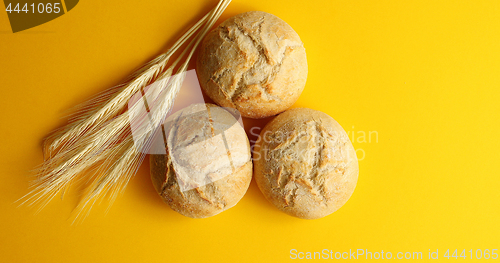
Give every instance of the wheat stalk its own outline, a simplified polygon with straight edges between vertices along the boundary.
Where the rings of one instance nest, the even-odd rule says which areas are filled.
[[[40,210],[62,190],[66,189],[74,182],[86,179],[90,184],[86,193],[77,208],[77,218],[87,209],[87,214],[98,199],[105,196],[110,197],[111,202],[116,198],[117,194],[123,190],[132,176],[136,173],[145,155],[144,153],[150,146],[153,135],[158,132],[174,102],[176,96],[182,84],[188,64],[199,44],[232,0],[221,0],[214,8],[192,27],[166,52],[147,63],[128,77],[125,82],[106,91],[95,98],[78,107],[78,112],[72,116],[68,125],[56,131],[45,140],[44,147],[45,162],[37,169],[37,179],[34,183],[30,192],[20,200],[29,205],[40,204]],[[147,90],[153,99],[154,111],[145,112],[138,103],[131,106],[128,101],[139,92],[144,92],[143,88],[151,83],[157,88]],[[130,127],[130,117],[140,119],[143,129],[133,138]],[[187,46],[169,68],[165,69],[168,61],[189,39]]]

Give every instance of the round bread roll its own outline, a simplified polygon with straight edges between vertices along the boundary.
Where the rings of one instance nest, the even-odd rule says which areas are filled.
[[[203,218],[213,216],[234,206],[243,197],[249,186],[252,176],[252,166],[249,143],[244,129],[235,117],[227,110],[212,104],[194,104],[170,116],[164,124],[166,143],[166,155],[150,155],[150,168],[153,185],[164,201],[175,211],[188,217],[197,218]]]
[[[299,97],[305,85],[308,71],[305,49],[298,35],[286,22],[271,14],[259,11],[253,11],[240,14],[230,18],[222,23],[207,35],[200,48],[197,59],[197,72],[201,86],[207,95],[220,106],[236,108],[244,117],[257,118],[262,118],[275,115],[289,108]]]
[[[259,188],[266,198],[279,209],[290,215],[306,219],[317,219],[328,215],[334,212],[347,202],[355,188],[358,176],[358,163],[355,151],[347,135],[341,126],[332,118],[323,112],[302,108],[295,108],[282,113],[264,127],[254,149],[254,175]]]

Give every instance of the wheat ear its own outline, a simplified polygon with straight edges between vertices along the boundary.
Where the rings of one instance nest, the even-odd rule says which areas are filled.
[[[59,192],[66,189],[73,183],[79,180],[91,181],[88,192],[83,198],[78,208],[78,215],[87,208],[91,208],[94,203],[101,197],[109,195],[113,201],[117,194],[122,191],[130,179],[137,171],[145,155],[143,151],[139,151],[131,133],[129,119],[131,114],[136,115],[151,122],[147,129],[140,134],[142,150],[150,147],[151,139],[166,117],[181,86],[188,63],[198,45],[231,1],[227,0],[221,0],[215,8],[206,15],[185,33],[168,51],[149,62],[131,75],[125,83],[112,88],[79,107],[79,112],[72,117],[70,124],[55,132],[47,138],[44,148],[44,155],[46,159],[37,171],[38,178],[34,183],[30,192],[23,199],[23,203],[34,204],[39,203],[43,207]],[[152,82],[158,85],[160,92],[153,98],[158,110],[150,113],[142,112],[137,105],[127,108],[130,98]],[[181,48],[189,39],[190,41],[178,58],[169,68],[165,69],[169,58]],[[177,65],[183,60],[181,66]]]

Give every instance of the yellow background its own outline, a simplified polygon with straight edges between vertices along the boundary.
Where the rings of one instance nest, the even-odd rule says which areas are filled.
[[[64,116],[71,107],[116,84],[143,63],[162,52],[189,26],[215,5],[216,1],[108,1],[84,0],[63,17],[23,32],[12,34],[5,11],[0,10],[0,136],[1,140],[0,177],[0,262],[135,262],[214,261],[246,262],[290,260],[290,250],[307,251],[365,249],[372,251],[422,251],[425,259],[429,249],[440,251],[440,258],[446,249],[500,249],[500,168],[499,164],[500,60],[500,1],[297,1],[233,1],[220,20],[245,11],[262,10],[279,16],[296,30],[305,44],[309,66],[307,85],[296,105],[320,110],[329,114],[350,133],[376,131],[379,140],[354,137],[353,146],[366,156],[359,162],[360,172],[357,188],[346,205],[328,217],[311,221],[294,218],[280,212],[267,202],[253,181],[247,193],[237,206],[212,218],[196,220],[181,216],[163,204],[150,182],[147,159],[124,193],[106,214],[107,204],[98,205],[81,225],[71,225],[71,213],[78,200],[78,190],[63,200],[56,199],[36,216],[33,209],[17,206],[14,201],[27,193],[31,169],[42,162],[41,143],[43,137],[65,122]],[[266,121],[246,121],[248,125],[264,125]]]

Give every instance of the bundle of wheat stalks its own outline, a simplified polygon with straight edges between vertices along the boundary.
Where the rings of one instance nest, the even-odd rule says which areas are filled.
[[[146,149],[150,146],[153,135],[160,129],[171,107],[184,79],[184,73],[195,50],[207,33],[212,27],[231,1],[221,0],[218,5],[193,26],[166,52],[153,59],[131,75],[124,83],[108,90],[80,106],[67,125],[56,131],[44,141],[44,162],[36,171],[37,177],[30,192],[22,199],[23,204],[38,205],[41,210],[57,193],[63,192],[72,184],[78,181],[83,181],[88,184],[84,195],[77,209],[78,213],[75,219],[86,209],[87,213],[97,200],[106,196],[112,202],[125,187],[130,179],[137,171],[145,156]],[[146,86],[154,101],[156,110],[152,112],[144,112],[138,103],[130,106],[129,99],[138,92],[143,94]],[[129,122],[132,117],[142,122],[140,132],[133,137]],[[167,68],[168,61],[175,53],[180,53],[175,61]],[[185,43],[189,43],[182,50]]]

